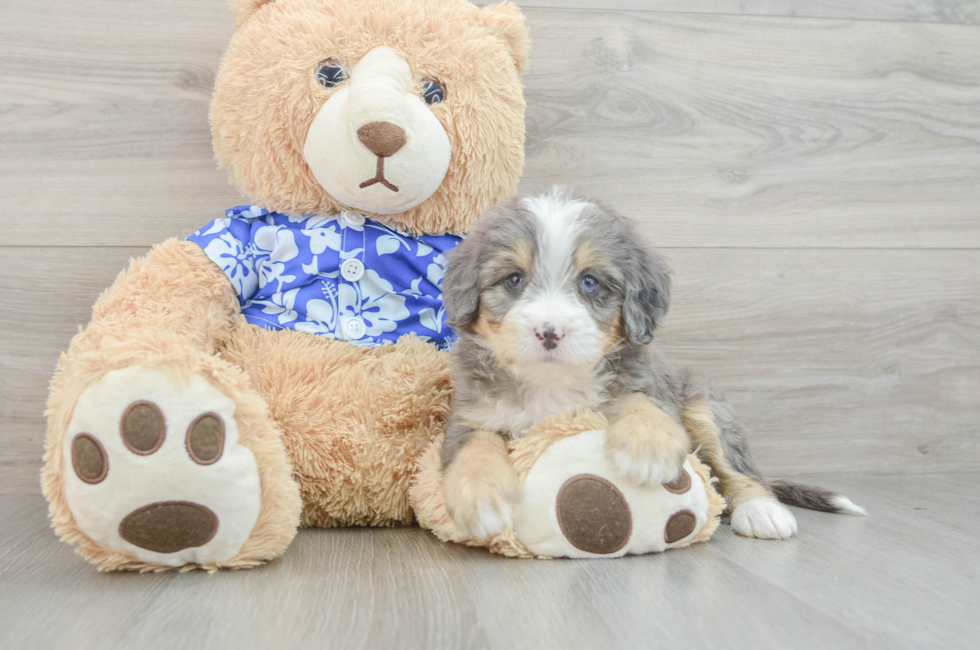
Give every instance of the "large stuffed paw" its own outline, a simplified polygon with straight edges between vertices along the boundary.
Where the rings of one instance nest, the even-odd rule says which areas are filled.
[[[240,443],[233,401],[199,376],[183,383],[156,370],[133,367],[109,373],[79,396],[63,445],[66,458],[70,459],[65,484],[67,503],[79,528],[93,540],[111,548],[125,550],[139,561],[167,566],[218,564],[238,554],[258,519],[261,503],[259,473],[254,455]]]
[[[605,431],[594,430],[563,438],[550,445],[538,458],[524,478],[522,502],[514,514],[514,533],[532,555],[554,557],[607,557],[665,551],[706,539],[716,527],[724,503],[707,479],[707,470],[692,456],[686,458],[674,482],[654,485],[640,485],[631,477],[622,476],[613,459],[601,451],[608,444]]]
[[[797,532],[797,523],[791,511],[772,497],[756,497],[738,506],[732,514],[731,524],[735,533],[748,537],[753,537],[761,539],[787,539]]]

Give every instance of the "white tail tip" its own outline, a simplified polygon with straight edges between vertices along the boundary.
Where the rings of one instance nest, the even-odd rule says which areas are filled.
[[[838,513],[859,516],[867,516],[868,512],[865,508],[853,503],[848,497],[841,495],[835,495],[830,500],[831,504],[836,508]]]

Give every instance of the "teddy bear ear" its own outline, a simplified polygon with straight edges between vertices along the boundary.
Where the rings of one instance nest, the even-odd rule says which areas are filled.
[[[273,2],[275,0],[230,0],[230,3],[234,18],[234,25],[235,29],[240,27],[263,5]]]
[[[481,19],[494,35],[503,40],[513,56],[518,71],[526,71],[528,63],[530,42],[528,30],[525,24],[525,17],[514,3],[507,1],[497,4],[484,6],[480,11]]]

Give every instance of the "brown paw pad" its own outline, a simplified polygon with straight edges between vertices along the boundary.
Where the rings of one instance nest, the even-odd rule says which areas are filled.
[[[691,486],[691,479],[689,474],[683,467],[678,478],[671,482],[662,484],[665,489],[670,492],[676,494],[682,494],[687,492]]]
[[[193,460],[200,465],[210,465],[219,460],[223,452],[225,437],[225,428],[223,420],[217,415],[213,413],[208,413],[198,417],[189,427],[186,436],[186,449]]]
[[[149,455],[157,451],[163,443],[166,433],[166,421],[160,408],[152,402],[142,400],[133,403],[128,407],[122,416],[120,426],[122,438],[125,445],[129,450],[138,455]]]
[[[108,472],[108,459],[105,450],[100,442],[93,435],[86,433],[80,433],[74,437],[71,448],[72,464],[76,475],[84,482],[90,484],[97,484],[104,480]]]
[[[682,510],[673,514],[669,519],[665,527],[665,533],[664,538],[667,543],[673,543],[681,540],[685,538],[695,530],[697,523],[696,515],[691,510]]]
[[[622,549],[629,540],[632,529],[632,515],[626,500],[620,490],[607,480],[594,475],[582,474],[568,479],[559,490],[556,501],[558,522],[564,535],[575,548],[586,552],[598,554],[610,554]]]
[[[184,549],[203,546],[213,539],[218,529],[218,518],[210,509],[198,504],[184,501],[169,501],[150,504],[133,511],[122,520],[119,527],[119,534],[125,540],[141,548],[160,553],[173,553]]]

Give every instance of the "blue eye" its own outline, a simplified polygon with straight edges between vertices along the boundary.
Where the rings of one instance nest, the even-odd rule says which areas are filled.
[[[320,63],[316,74],[316,78],[319,84],[325,88],[332,88],[344,82],[348,79],[348,73],[341,63],[335,59],[329,59]]]
[[[434,80],[429,79],[422,82],[422,98],[426,104],[431,105],[442,103],[445,98],[445,91],[441,84]]]
[[[594,276],[590,275],[585,275],[581,280],[580,285],[582,290],[588,293],[592,293],[596,291],[599,287],[599,282]]]
[[[515,293],[521,291],[523,287],[523,276],[519,273],[513,273],[505,278],[504,283],[507,290]]]

